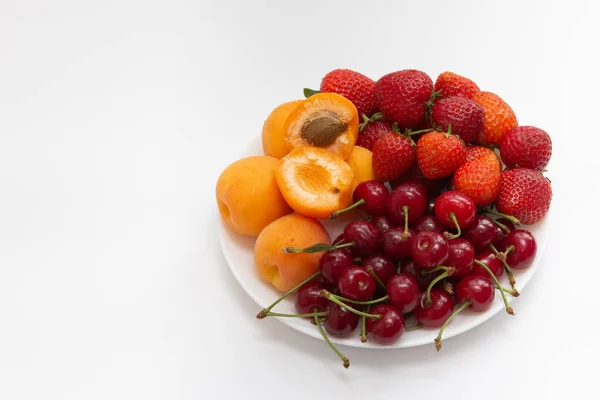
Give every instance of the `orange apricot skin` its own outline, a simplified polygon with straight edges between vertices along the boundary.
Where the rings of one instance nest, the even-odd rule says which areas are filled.
[[[359,146],[355,146],[352,152],[346,161],[352,169],[354,173],[354,179],[352,185],[352,192],[359,183],[370,180],[375,180],[375,176],[373,168],[372,157],[372,152],[369,150]]]
[[[262,143],[263,151],[265,155],[274,157],[279,159],[288,154],[291,149],[284,139],[285,134],[284,127],[286,121],[291,112],[301,104],[304,100],[294,100],[280,105],[273,110],[264,122],[262,130]]]
[[[276,181],[275,171],[280,161],[275,158],[267,156],[252,156],[236,161],[225,168],[219,177],[216,186],[216,199],[221,217],[227,226],[235,232],[243,235],[256,236],[269,224],[281,217],[292,212],[292,210],[283,198]]]
[[[292,213],[282,217],[273,222],[263,229],[256,241],[254,249],[254,259],[258,272],[262,279],[270,283],[278,290],[283,292],[288,291],[319,270],[319,262],[322,252],[310,254],[306,253],[294,253],[286,254],[282,248],[289,247],[305,248],[317,243],[331,244],[331,239],[328,233],[320,222],[314,219],[306,217],[296,213]]]

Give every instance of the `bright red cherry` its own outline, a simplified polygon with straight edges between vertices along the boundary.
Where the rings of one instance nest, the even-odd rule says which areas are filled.
[[[431,303],[426,305],[426,293],[421,293],[417,302],[417,305],[413,311],[414,315],[421,324],[427,327],[441,327],[454,311],[454,304],[450,295],[443,290],[435,288],[431,290],[430,295]]]
[[[418,186],[413,184],[402,184],[393,190],[387,200],[386,207],[386,212],[393,222],[404,226],[406,221],[405,218],[405,211],[406,213],[409,224],[417,221],[424,212],[426,207],[426,200],[427,202],[426,192]]]
[[[377,285],[375,278],[363,267],[354,266],[346,269],[340,274],[338,282],[338,288],[340,295],[348,299],[360,301],[365,301],[371,298],[375,292]]]
[[[359,255],[364,256],[368,255],[378,250],[380,233],[374,225],[365,221],[353,221],[344,227],[344,238],[347,243],[353,242],[355,245],[353,246],[355,250]]]
[[[390,278],[396,274],[397,266],[393,259],[383,254],[379,253],[375,253],[363,259],[361,265],[366,268],[367,266],[371,266],[376,276],[385,284],[389,281]]]
[[[527,230],[518,229],[512,231],[505,236],[502,242],[502,247],[501,251],[506,252],[506,262],[511,268],[518,269],[524,269],[528,267],[533,263],[537,250],[536,242],[534,236]]]
[[[298,289],[295,304],[296,311],[300,314],[304,314],[316,312],[321,312],[325,311],[329,302],[325,297],[321,296],[321,291],[326,288],[324,285],[316,281],[310,281]]]
[[[382,235],[390,229],[396,226],[387,215],[382,215],[374,218],[370,221],[378,230],[380,233]]]
[[[391,228],[383,236],[382,243],[382,247],[385,254],[393,259],[402,259],[410,256],[411,245],[415,236],[415,232],[410,227],[406,233],[403,228]]]
[[[460,236],[460,228],[466,228],[472,224],[475,219],[476,213],[476,206],[472,199],[461,192],[456,190],[451,190],[440,195],[437,199],[434,208],[435,213],[442,223],[449,227],[456,227],[459,231],[457,235]]]
[[[473,245],[467,240],[463,238],[457,238],[449,241],[449,254],[445,265],[455,268],[455,273],[451,276],[460,278],[469,275],[472,269],[475,256],[475,250]]]
[[[492,250],[486,249],[477,254],[476,259],[486,265],[492,272],[497,277],[501,276],[504,272],[504,265],[502,261],[496,257],[496,255]],[[489,277],[489,273],[482,267],[476,263],[472,266],[471,274],[473,275],[485,277]]]
[[[387,283],[386,287],[389,297],[389,302],[403,313],[411,312],[416,307],[418,298],[421,292],[418,282],[412,275],[405,273],[401,273],[393,276]]]
[[[405,322],[401,311],[391,305],[381,304],[383,305],[378,305],[371,309],[370,313],[376,315],[380,315],[380,319],[371,318],[367,318],[366,323],[366,330],[368,333],[369,337],[382,344],[390,344],[395,342],[402,334],[405,328]]]
[[[471,303],[470,307],[475,311],[484,311],[490,308],[493,302],[495,295],[495,289],[494,285],[490,279],[485,277],[473,275],[469,275],[459,281],[455,288],[456,299],[459,304],[463,304],[467,302]]]
[[[324,323],[324,327],[330,335],[338,337],[345,337],[352,333],[357,327],[359,320],[358,315],[344,308],[333,302],[329,302],[326,309],[327,317]]]
[[[373,217],[383,215],[385,211],[386,204],[389,193],[387,187],[381,182],[374,180],[370,180],[368,181],[364,181],[358,184],[353,193],[353,199],[354,203],[350,206],[344,209],[336,211],[331,214],[331,219],[335,219],[338,215],[357,207],[366,214]]]
[[[413,229],[418,232],[423,231],[437,231],[442,233],[446,230],[446,226],[434,215],[424,215],[413,225]]]
[[[434,231],[424,231],[416,233],[410,249],[413,260],[418,266],[424,269],[432,269],[443,264],[447,260],[449,252],[449,245],[447,240],[441,233]]]
[[[496,241],[498,236],[497,231],[498,226],[488,217],[484,215],[477,215],[473,223],[462,232],[462,237],[468,240],[472,243],[476,250],[480,250],[488,248],[488,246]]]

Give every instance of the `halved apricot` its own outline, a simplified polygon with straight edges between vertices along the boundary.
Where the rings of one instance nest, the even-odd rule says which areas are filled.
[[[358,137],[359,118],[357,110],[353,103],[344,97],[334,93],[318,93],[304,100],[287,118],[284,129],[286,142],[291,149],[306,146],[312,146],[324,149],[345,159],[350,155]]]
[[[277,182],[281,192],[289,206],[298,213],[313,218],[328,218],[330,213],[347,206],[352,192],[352,185],[354,174],[351,168],[342,158],[323,149],[312,146],[297,147],[280,160],[276,173]]]

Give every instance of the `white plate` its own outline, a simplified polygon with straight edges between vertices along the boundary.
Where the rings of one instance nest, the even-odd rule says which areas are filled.
[[[280,294],[271,286],[260,278],[254,265],[253,252],[255,238],[247,237],[234,233],[220,220],[219,227],[219,236],[222,249],[229,268],[242,288],[258,305],[256,309],[257,313],[278,298]],[[437,328],[425,328],[406,332],[392,345],[380,345],[372,341],[361,343],[359,336],[360,330],[346,338],[330,338],[333,343],[350,346],[368,348],[399,348],[417,346],[425,344],[432,344],[438,332]],[[497,313],[504,310],[504,306],[501,296],[497,293],[492,307],[484,312],[473,312],[468,309],[458,315],[444,331],[444,340],[469,330],[484,322]],[[526,270],[515,270],[514,274],[517,282],[516,286],[523,296],[523,290],[537,269],[548,237],[548,216],[543,220],[533,226],[526,227],[535,235],[538,249],[536,258],[533,264]],[[307,320],[296,318],[278,318],[283,323],[305,334],[322,339],[318,329]],[[284,313],[294,313],[294,296],[290,296],[275,307],[273,311]],[[263,154],[260,139],[256,138],[250,145],[241,157]],[[330,233],[332,238],[336,237],[343,229],[343,224],[329,221],[322,221]],[[504,273],[500,281],[505,287],[510,286]],[[411,325],[411,321],[407,321],[407,326]],[[514,298],[508,296],[509,302]]]

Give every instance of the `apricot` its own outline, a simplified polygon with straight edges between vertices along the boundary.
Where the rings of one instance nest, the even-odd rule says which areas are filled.
[[[346,207],[352,193],[352,183],[354,175],[350,166],[340,157],[321,148],[310,146],[296,148],[280,160],[279,165],[275,173],[278,185],[285,200],[297,213],[314,218],[328,218],[331,212]]]
[[[252,156],[237,161],[229,165],[219,176],[216,186],[216,198],[220,214],[225,224],[235,232],[245,235],[256,236],[270,223],[292,211],[282,196],[276,181],[275,173],[280,161],[270,156]]]
[[[285,139],[290,149],[305,146],[312,146],[324,149],[345,159],[350,155],[358,137],[359,119],[357,109],[351,101],[335,93],[319,93],[309,97],[291,112],[285,123]]]
[[[284,139],[285,134],[284,127],[286,121],[291,112],[301,104],[304,100],[294,100],[280,105],[273,110],[264,122],[262,130],[262,143],[263,151],[265,155],[274,157],[279,159],[287,154],[291,149]]]
[[[264,228],[257,238],[254,249],[254,260],[260,276],[280,291],[288,291],[319,270],[319,259],[323,253],[296,253],[286,254],[282,248],[290,247],[305,248],[317,243],[332,244],[329,234],[320,222],[314,219],[302,216],[296,213],[292,213],[278,219]]]
[[[374,180],[375,178],[372,161],[372,152],[365,148],[359,146],[355,146],[352,152],[346,161],[349,165],[354,173],[354,177],[352,185],[352,192],[359,183],[370,180]]]

